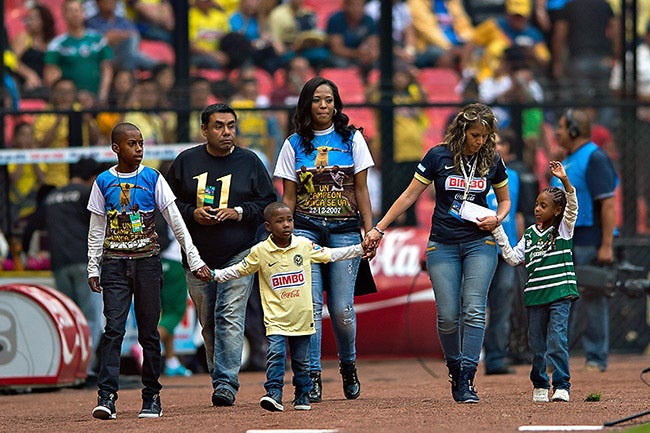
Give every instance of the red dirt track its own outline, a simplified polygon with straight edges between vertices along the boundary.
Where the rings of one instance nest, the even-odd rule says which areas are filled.
[[[607,373],[587,372],[581,370],[583,358],[572,358],[572,401],[568,403],[532,403],[531,398],[532,389],[528,377],[529,365],[516,366],[517,374],[507,376],[485,376],[480,369],[476,382],[481,402],[474,405],[458,405],[452,401],[443,363],[438,358],[422,361],[437,377],[433,377],[414,359],[377,360],[363,358],[357,362],[363,392],[358,400],[349,401],[344,398],[336,363],[326,360],[323,374],[324,400],[307,412],[294,411],[290,406],[294,388],[285,385],[284,413],[270,413],[260,408],[258,402],[263,393],[264,373],[244,373],[240,375],[241,387],[235,406],[228,408],[213,408],[210,403],[211,389],[210,378],[206,375],[196,375],[190,378],[163,377],[162,401],[165,415],[159,419],[137,419],[141,403],[139,385],[120,390],[117,406],[117,420],[103,421],[93,419],[90,413],[96,401],[96,391],[92,389],[67,389],[0,396],[0,432],[134,432],[215,432],[244,433],[249,430],[274,429],[334,429],[341,433],[486,432],[516,432],[521,425],[599,425],[650,410],[650,388],[640,380],[641,371],[650,366],[650,356],[613,355]],[[650,422],[650,414],[604,430],[616,431]],[[602,393],[601,402],[583,402],[590,393]],[[134,377],[124,377],[122,382],[134,384]],[[650,382],[650,372],[643,377]]]

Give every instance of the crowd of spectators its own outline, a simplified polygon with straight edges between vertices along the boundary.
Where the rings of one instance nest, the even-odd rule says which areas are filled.
[[[171,0],[39,0],[5,2],[6,35],[2,34],[6,69],[4,107],[64,110],[69,113],[7,115],[6,144],[22,148],[109,145],[111,129],[118,121],[132,121],[140,127],[147,145],[178,142],[175,107],[187,99],[191,108],[190,141],[201,141],[197,114],[206,104],[219,101],[231,103],[240,112],[240,145],[254,149],[270,168],[274,165],[281,139],[291,127],[291,112],[303,83],[316,74],[333,69],[346,69],[360,77],[367,103],[377,103],[380,0],[189,0],[188,23],[190,78],[189,89],[176,88],[173,64],[162,53],[174,53],[175,12]],[[520,157],[539,178],[541,186],[547,183],[544,161],[557,157],[553,134],[548,131],[559,113],[539,107],[511,113],[508,105],[561,101],[564,93],[569,104],[591,92],[600,102],[621,93],[620,57],[637,46],[620,47],[619,8],[610,0],[533,1],[529,0],[393,0],[393,35],[396,76],[395,102],[401,104],[431,102],[426,83],[417,83],[420,71],[434,68],[453,71],[457,78],[455,93],[495,106],[502,127],[522,124],[516,141]],[[47,165],[11,166],[12,218],[25,218],[40,188],[63,185],[68,181],[64,166]],[[396,149],[395,155],[410,154],[397,162],[410,161],[433,144],[427,131],[435,121],[425,110],[404,108],[397,111],[398,128],[410,122],[418,127],[404,131],[421,138],[422,145]],[[596,119],[609,133],[618,127],[615,115],[594,107]],[[639,1],[639,44],[646,33],[650,1]],[[609,153],[617,154],[616,144],[608,140]],[[70,121],[83,124],[82,128],[69,128]],[[404,140],[397,140],[395,146],[405,146]],[[648,206],[645,192],[641,205]],[[577,86],[589,82],[585,91]],[[646,115],[638,116],[647,125]]]

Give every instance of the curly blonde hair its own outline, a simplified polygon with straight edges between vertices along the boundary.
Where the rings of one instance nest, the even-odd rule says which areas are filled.
[[[465,106],[459,111],[447,129],[442,145],[448,147],[453,154],[454,165],[457,172],[461,172],[461,167],[466,138],[465,133],[467,129],[477,124],[483,125],[488,132],[488,138],[484,144],[477,153],[477,162],[476,173],[480,176],[485,176],[493,164],[496,151],[495,136],[497,128],[497,122],[493,112],[487,105],[480,103],[474,103]]]

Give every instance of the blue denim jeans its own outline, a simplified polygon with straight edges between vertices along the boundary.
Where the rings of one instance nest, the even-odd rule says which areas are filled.
[[[568,300],[562,300],[547,305],[527,307],[528,319],[528,337],[532,358],[532,366],[530,374],[530,378],[535,388],[550,389],[549,377],[547,373],[547,360],[553,365],[552,384],[554,389],[570,389],[569,353],[568,348],[568,320],[572,302]]]
[[[436,301],[438,334],[447,364],[459,362],[462,368],[477,369],[485,330],[485,316],[488,290],[497,264],[496,244],[493,237],[490,235],[478,240],[454,244],[445,244],[429,241],[426,253],[426,262]]]
[[[87,320],[90,332],[92,348],[90,361],[88,367],[88,373],[95,374],[96,350],[97,350],[104,326],[103,306],[102,295],[91,291],[88,286],[87,263],[77,263],[68,265],[53,271],[56,287],[56,289],[67,296],[78,305]]]
[[[312,272],[312,292],[314,312],[315,332],[311,337],[310,350],[310,371],[321,371],[321,360],[322,321],[324,298],[324,290],[327,290],[327,307],[330,317],[338,351],[338,357],[341,362],[351,362],[356,360],[356,315],[354,309],[354,288],[361,258],[326,264],[313,264],[311,268]],[[341,233],[330,233],[328,244],[323,244],[319,232],[301,229],[296,229],[293,234],[303,236],[323,246],[332,247],[342,247],[356,244],[361,242],[361,234],[357,231]],[[330,230],[335,230],[339,222],[321,220],[322,224]],[[329,280],[326,287],[324,281]]]
[[[573,341],[580,337],[585,354],[587,363],[596,365],[603,370],[607,368],[609,344],[609,299],[603,294],[581,294],[580,299],[572,303],[569,329],[570,341]],[[597,248],[593,246],[574,246],[573,255],[575,265],[583,265],[590,264],[597,257]],[[584,329],[581,338],[578,333],[581,329]]]
[[[312,382],[309,376],[309,355],[310,335],[299,336],[267,335],[268,342],[266,366],[266,381],[263,386],[269,394],[274,393],[281,395],[284,384],[284,378],[286,369],[287,345],[287,341],[290,349],[291,365],[293,373],[292,383],[295,388],[295,398],[308,393],[312,386]]]
[[[106,391],[118,394],[121,347],[125,331],[125,325],[133,296],[135,316],[138,330],[138,340],[143,350],[142,381],[144,387],[142,391],[142,399],[149,399],[160,392],[162,386],[159,381],[161,362],[161,351],[160,338],[157,328],[161,312],[162,267],[159,255],[146,258],[127,260],[110,259],[102,261],[100,283],[103,290],[104,314],[106,321],[105,331],[100,344],[100,358],[101,364],[98,380],[99,391]]]
[[[202,327],[202,335],[205,346],[208,368],[212,376],[213,389],[224,388],[236,394],[239,388],[238,374],[240,369],[244,337],[246,308],[255,277],[251,275],[223,283],[213,281],[205,283],[193,276],[191,272],[187,269],[186,276],[189,293],[196,309],[199,322]],[[248,249],[232,257],[224,267],[238,263],[249,253]]]
[[[517,281],[514,267],[510,266],[503,258],[499,256],[497,267],[490,286],[488,294],[488,305],[489,311],[484,343],[485,369],[488,372],[505,367],[505,359],[508,354],[508,347],[511,324],[510,317],[512,312],[514,295]]]

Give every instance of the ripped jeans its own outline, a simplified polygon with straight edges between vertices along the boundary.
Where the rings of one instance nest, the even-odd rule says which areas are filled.
[[[341,362],[351,362],[356,360],[356,315],[354,309],[354,289],[361,257],[353,259],[326,264],[312,264],[312,291],[314,312],[315,334],[311,335],[310,348],[310,371],[321,371],[321,360],[322,321],[324,298],[324,288],[327,292],[327,308],[331,320],[338,351],[338,357]],[[323,231],[311,230],[298,228],[293,231],[296,236],[303,236],[322,246],[331,247],[342,247],[356,244],[361,242],[361,235],[359,231],[349,231],[341,233],[336,233],[337,225],[344,225],[349,226],[349,222],[333,221],[322,219],[318,221],[327,232],[327,243],[323,242]],[[329,280],[326,284],[323,280]]]

